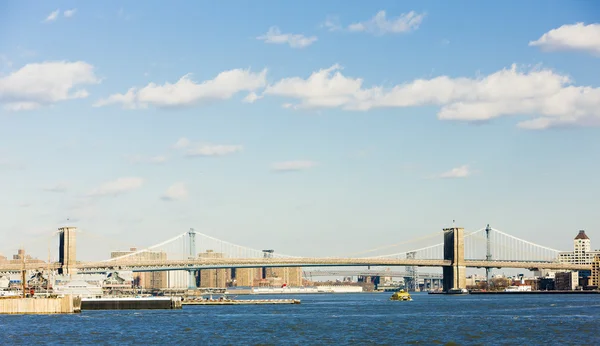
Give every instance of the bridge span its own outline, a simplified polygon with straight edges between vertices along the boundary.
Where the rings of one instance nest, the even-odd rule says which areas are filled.
[[[529,242],[488,227],[466,234],[463,228],[453,227],[442,230],[443,242],[418,249],[394,254],[366,257],[351,255],[347,257],[302,257],[283,255],[270,250],[257,250],[237,245],[191,230],[143,250],[115,251],[108,260],[92,262],[76,261],[75,236],[77,229],[73,227],[64,227],[59,229],[59,261],[54,263],[37,262],[17,263],[6,261],[0,262],[0,272],[13,272],[25,269],[50,270],[65,274],[78,273],[98,273],[122,270],[138,272],[165,271],[188,271],[190,275],[190,287],[192,287],[194,271],[207,269],[240,268],[299,267],[309,268],[324,267],[405,267],[410,277],[416,277],[416,267],[441,267],[443,272],[444,290],[466,288],[466,268],[485,268],[489,278],[490,268],[519,268],[533,270],[547,269],[560,270],[591,270],[591,265],[558,262],[558,255],[560,251]],[[171,245],[178,251],[168,257],[164,248]],[[382,249],[378,248],[366,252]],[[432,235],[437,236],[439,231]]]
[[[121,270],[128,270],[136,272],[182,270],[188,271],[193,270],[233,268],[291,267],[356,267],[375,266],[398,267],[416,266],[421,267],[452,267],[452,260],[400,259],[374,258],[244,258],[207,258],[205,259],[181,260],[131,260],[76,263],[71,267],[81,273],[100,273]],[[566,270],[588,270],[592,268],[588,265],[550,262],[496,260],[491,261],[481,260],[464,260],[464,266],[474,268],[520,268],[534,270],[543,269]],[[26,263],[26,269],[38,269],[43,270],[49,267],[53,270],[60,268],[60,263],[53,263],[49,266],[44,263]],[[0,266],[0,271],[18,271],[22,269],[22,264],[5,264]]]

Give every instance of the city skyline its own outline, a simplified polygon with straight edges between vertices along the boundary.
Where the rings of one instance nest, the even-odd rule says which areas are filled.
[[[600,151],[598,132],[600,121],[600,21],[597,3],[560,4],[535,1],[513,6],[472,2],[457,4],[382,1],[369,4],[348,4],[336,0],[319,6],[281,3],[259,6],[229,2],[180,4],[120,2],[88,3],[62,1],[29,6],[27,1],[0,4],[0,166],[3,216],[0,233],[7,240],[0,250],[7,257],[22,244],[44,260],[47,252],[46,238],[67,222],[93,237],[112,239],[114,243],[88,248],[78,257],[107,258],[110,251],[147,246],[191,228],[238,244],[302,256],[341,255],[428,235],[453,223],[471,232],[487,225],[559,250],[571,250],[573,234],[583,228],[594,242],[600,223],[595,212]]]

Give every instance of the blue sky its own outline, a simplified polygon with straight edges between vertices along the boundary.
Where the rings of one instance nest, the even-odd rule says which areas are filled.
[[[469,231],[491,224],[505,232],[555,248],[569,249],[578,229],[586,229],[593,241],[600,238],[598,211],[600,163],[600,6],[594,2],[424,2],[375,1],[371,2],[172,2],[149,1],[57,2],[8,1],[0,4],[0,158],[1,251],[8,256],[22,243],[43,259],[49,246],[55,254],[55,241],[46,238],[67,219],[96,239],[80,250],[81,259],[106,258],[110,250],[155,243],[191,228],[240,244],[298,255],[339,255],[430,234],[456,221]]]

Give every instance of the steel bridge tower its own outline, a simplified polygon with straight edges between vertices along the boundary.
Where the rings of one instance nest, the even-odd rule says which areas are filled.
[[[417,268],[414,266],[408,266],[406,268],[408,276],[404,278],[407,291],[417,291],[418,289],[418,283]],[[409,252],[405,255],[407,259],[415,259],[416,257],[416,252]]]
[[[490,261],[492,260],[491,249],[491,242],[490,237],[491,229],[488,223],[485,230],[486,234],[486,261]],[[488,287],[489,287],[491,278],[491,268],[487,267],[486,270],[486,279]]]
[[[192,228],[191,227],[188,233],[189,258],[190,259],[192,260],[196,258],[196,233],[194,229]],[[189,279],[188,288],[191,289],[197,289],[195,271],[193,270],[189,270]]]

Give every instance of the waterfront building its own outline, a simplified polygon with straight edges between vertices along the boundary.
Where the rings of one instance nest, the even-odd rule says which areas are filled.
[[[167,271],[156,271],[154,272],[138,272],[134,273],[134,286],[149,290],[167,288]],[[131,254],[133,254],[126,259],[130,260],[167,260],[167,254],[163,251],[146,251],[134,254],[138,249],[134,247],[127,251],[111,251],[111,258],[115,258]]]
[[[589,284],[591,286],[596,286],[596,287],[600,286],[600,254],[599,254],[594,257],[594,259],[592,263],[592,267],[590,279]]]
[[[134,275],[132,271],[119,271],[117,272],[112,272],[107,274],[106,278],[103,283],[103,289],[108,291],[112,291],[127,290],[132,288],[134,280]]]
[[[271,277],[276,278],[280,278],[282,283],[288,286],[296,287],[298,286],[302,286],[302,269],[299,267],[280,267],[278,268],[272,268],[271,273]]]
[[[232,276],[235,281],[236,286],[243,287],[256,286],[255,281],[262,279],[262,268],[235,268],[232,272]]]
[[[575,290],[579,284],[579,275],[577,271],[572,271],[570,272],[559,272],[555,273],[555,290]]]
[[[231,281],[231,269],[204,269],[199,271],[199,287],[204,288],[223,288],[227,287],[227,283]],[[216,252],[212,250],[207,250],[206,252],[198,254],[198,258],[223,258],[225,257],[224,253]]]
[[[0,276],[0,289],[8,289],[9,287],[10,282],[10,278],[9,277],[5,275],[6,276]]]
[[[576,237],[574,239],[574,250],[571,252],[559,252],[559,262],[563,263],[578,264],[592,264],[594,257],[600,253],[598,250],[592,251],[591,248],[591,240],[586,234],[584,230],[580,230]]]
[[[189,275],[188,271],[178,270],[180,271],[167,271],[167,288],[174,289],[187,289],[189,285]]]

